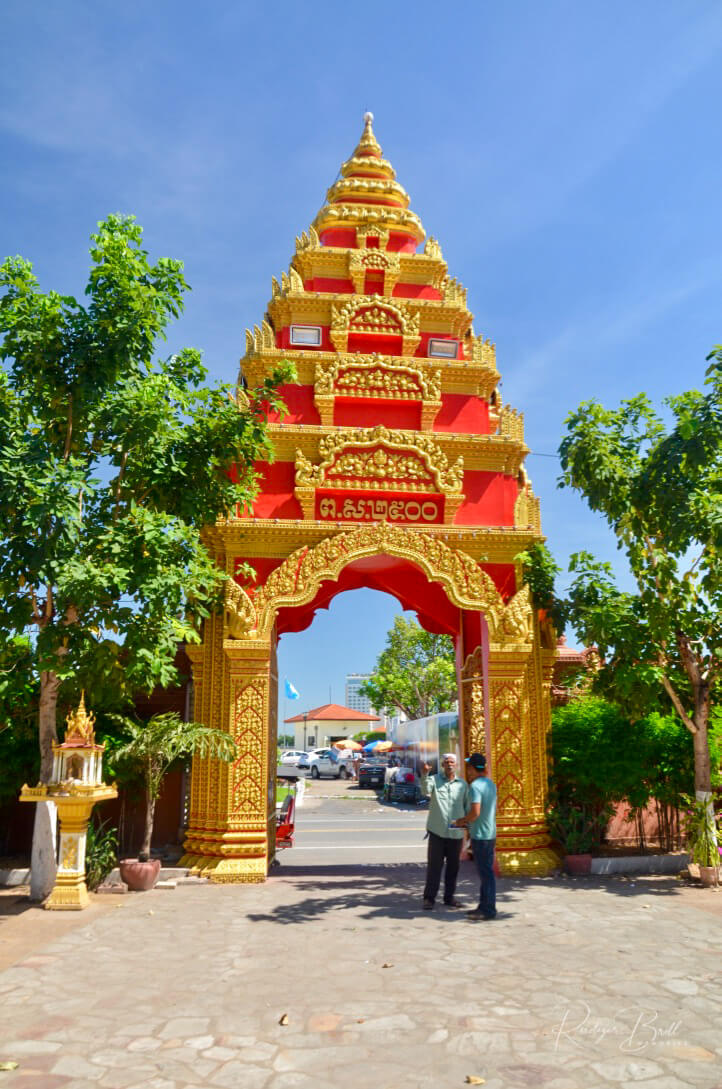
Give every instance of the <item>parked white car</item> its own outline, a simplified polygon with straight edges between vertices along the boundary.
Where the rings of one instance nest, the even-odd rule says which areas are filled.
[[[279,764],[286,764],[297,765],[300,759],[308,755],[304,750],[287,750],[282,752],[279,760]]]
[[[298,763],[299,771],[308,771],[313,779],[317,779],[323,776],[345,779],[351,775],[348,766],[348,758],[352,754],[330,748],[324,748],[313,751]]]
[[[299,769],[299,762],[307,758],[307,753],[302,750],[286,750],[281,753],[278,763],[276,775],[280,778],[293,779],[301,777],[305,774]]]

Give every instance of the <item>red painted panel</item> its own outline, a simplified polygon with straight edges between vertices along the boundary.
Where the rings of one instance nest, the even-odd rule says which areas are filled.
[[[320,424],[320,418],[313,400],[313,387],[297,384],[284,384],[278,389],[288,408],[288,412],[283,418],[284,423]],[[275,423],[282,422],[279,412],[272,412],[267,415],[270,422]]]
[[[468,470],[464,472],[463,490],[465,498],[454,518],[455,525],[512,526],[514,521],[514,506],[518,492],[518,485],[515,478],[504,474],[486,471]]]
[[[301,350],[334,351],[330,338],[330,328],[326,326],[321,326],[322,338],[320,347],[297,345],[290,345],[290,326],[285,326],[277,333],[276,340],[278,348],[289,348],[293,347]],[[297,324],[306,324],[300,322]]]
[[[320,233],[320,241],[323,246],[342,248],[357,248],[356,233],[355,228],[330,228]]]
[[[412,298],[418,298],[434,300],[441,300],[442,296],[439,290],[429,285],[417,284],[397,283],[394,288],[392,293],[392,297]]]
[[[316,492],[315,505],[315,519],[322,521],[375,522],[385,520],[395,523],[413,525],[441,524],[444,514],[444,497],[437,494],[413,493],[395,493],[361,490],[352,493],[346,489],[318,488]]]
[[[354,292],[354,286],[351,280],[347,279],[326,277],[315,277],[304,281],[304,290],[309,292],[336,293],[349,294]]]
[[[401,355],[403,344],[402,335],[383,335],[372,333],[351,333],[348,337],[348,352],[377,353],[388,355]]]
[[[384,272],[379,273],[375,271],[367,271],[365,275],[364,288],[364,294],[368,295],[375,294],[383,294],[384,282]]]
[[[488,404],[482,399],[471,394],[441,394],[442,406],[437,415],[433,425],[433,431],[473,434],[488,434],[490,430]]]
[[[293,494],[294,486],[295,466],[293,462],[282,462],[268,463],[260,462],[255,465],[259,476],[260,492],[254,504],[253,515],[260,518],[282,518],[303,519],[303,513],[300,505]]]
[[[514,564],[503,564],[483,563],[479,566],[489,575],[505,602],[509,601],[513,597],[517,590],[516,583],[516,574]]]
[[[335,401],[333,422],[335,426],[362,427],[372,427],[382,424],[390,428],[399,428],[407,430],[421,430],[421,401],[374,399],[360,400],[336,397]]]
[[[415,354],[422,357],[428,355],[428,343],[430,339],[452,340],[457,338],[450,337],[445,333],[440,333],[432,332],[428,333],[424,332],[421,336],[420,344]],[[463,359],[462,349],[460,340],[457,344],[457,353],[456,358]],[[435,359],[440,357],[431,357]]]
[[[237,581],[250,590],[256,589],[263,585],[271,572],[281,565],[284,561],[283,557],[244,557],[244,559],[237,559],[234,575]],[[237,576],[238,567],[245,561],[256,570],[256,580],[249,585],[246,580]]]
[[[404,252],[413,253],[417,251],[418,244],[415,238],[405,233],[390,231],[387,249],[391,252]]]

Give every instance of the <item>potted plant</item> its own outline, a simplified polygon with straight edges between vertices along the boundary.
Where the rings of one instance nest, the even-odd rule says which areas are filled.
[[[698,865],[700,878],[703,885],[710,886],[719,882],[720,852],[718,830],[720,819],[715,812],[712,799],[695,799],[685,796],[684,801],[687,807],[686,812],[685,830],[688,848],[693,862]]]
[[[564,866],[567,873],[574,875],[584,875],[591,873],[592,849],[600,843],[609,819],[609,812],[606,807],[601,811],[594,811],[582,805],[555,799],[548,804],[546,816],[549,830],[564,852]]]
[[[132,891],[144,891],[155,886],[160,870],[160,859],[151,859],[151,844],[156,804],[165,776],[174,762],[180,758],[194,754],[204,757],[210,756],[229,762],[236,756],[236,744],[228,734],[196,723],[183,721],[177,712],[166,712],[153,716],[146,722],[115,716],[122,724],[127,740],[114,750],[110,762],[112,766],[136,773],[145,788],[146,806],[143,841],[137,859],[121,859],[119,863],[120,877]]]

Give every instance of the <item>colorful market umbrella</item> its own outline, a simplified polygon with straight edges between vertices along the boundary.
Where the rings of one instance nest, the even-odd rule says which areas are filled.
[[[363,747],[360,743],[350,738],[345,738],[333,743],[332,747],[341,750],[361,751]]]
[[[392,742],[387,740],[377,740],[364,745],[362,750],[366,753],[380,753],[389,751],[393,746]]]

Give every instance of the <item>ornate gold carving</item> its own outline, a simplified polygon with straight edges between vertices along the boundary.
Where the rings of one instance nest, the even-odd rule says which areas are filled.
[[[484,339],[483,335],[473,337],[472,343],[471,360],[476,364],[491,368],[496,372],[496,352],[495,345],[488,339]]]
[[[531,595],[528,586],[524,585],[511,599],[501,613],[489,618],[490,639],[494,643],[503,645],[510,644],[529,646],[532,640],[533,614]]]
[[[271,631],[277,612],[281,607],[302,605],[312,601],[323,581],[336,581],[346,565],[365,556],[384,554],[408,559],[423,570],[429,579],[440,583],[452,602],[460,608],[484,611],[487,618],[493,618],[504,611],[503,601],[491,579],[471,557],[450,547],[437,538],[417,530],[382,524],[365,526],[326,538],[313,548],[302,548],[295,552],[268,576],[265,585],[259,588],[254,597],[258,620],[256,638]]]
[[[423,368],[393,361],[393,357],[374,355],[357,355],[327,362],[321,360],[316,367],[315,391],[317,395],[337,395],[369,398],[441,400],[441,367]]]
[[[442,287],[443,301],[447,304],[460,307],[467,309],[467,291],[457,279],[452,277],[447,276],[442,283]]]
[[[559,869],[560,859],[556,852],[548,846],[542,845],[538,847],[517,851],[498,850],[496,855],[500,871],[503,876],[547,876]],[[547,845],[550,839],[546,835],[545,840]]]
[[[411,440],[405,432],[389,430],[380,424],[375,428],[340,432],[326,437],[319,444],[320,463],[315,465],[299,450],[296,455],[295,494],[302,506],[305,517],[314,517],[315,489],[321,487],[417,492],[441,492],[447,499],[445,514],[450,522],[462,499],[463,458],[459,457],[452,466],[433,438],[423,433]]]
[[[79,867],[79,847],[77,835],[65,835],[61,837],[60,858],[60,864],[62,869],[66,871],[78,871]]]
[[[253,603],[246,591],[231,578],[226,582],[225,599],[225,608],[224,612],[226,635],[231,639],[241,638],[255,626],[256,615]]]
[[[330,337],[337,351],[346,353],[349,333],[358,332],[377,334],[396,334],[402,337],[402,355],[413,355],[420,341],[419,329],[420,325],[420,316],[418,311],[412,314],[406,306],[377,295],[357,295],[350,299],[344,305],[332,305]]]
[[[438,241],[433,236],[429,236],[426,241],[423,252],[427,256],[439,260],[443,260],[443,255],[441,246]]]
[[[361,251],[366,247],[369,237],[378,238],[378,247],[376,252],[383,251],[387,249],[389,237],[389,230],[378,223],[372,226],[359,226],[356,231],[357,245]]]
[[[252,353],[259,354],[265,354],[275,350],[275,336],[273,330],[268,322],[264,319],[259,329],[259,325],[254,325],[252,332],[246,328],[245,337],[245,354],[248,355]]]
[[[462,669],[462,705],[465,749],[466,753],[486,751],[486,737],[484,699],[483,660],[481,647],[477,647],[474,652],[467,656]]]
[[[400,258],[398,253],[385,252],[379,248],[351,250],[349,254],[349,276],[353,283],[356,294],[363,295],[365,288],[365,279],[367,270],[384,272],[383,295],[391,296],[400,275]]]
[[[263,768],[263,739],[265,724],[265,681],[259,677],[244,684],[237,681],[234,703],[234,739],[238,748],[238,754],[232,765],[231,813],[235,815],[264,815]]]
[[[499,797],[498,810],[505,813],[511,810],[522,811],[524,807],[524,773],[521,748],[521,735],[524,719],[522,704],[524,686],[522,678],[491,681],[491,702],[494,725],[495,776]]]
[[[424,238],[425,233],[419,217],[410,210],[386,206],[375,206],[360,204],[336,204],[324,206],[314,220],[313,224],[319,233],[328,228],[344,226],[355,227],[361,224],[378,224],[387,228],[402,230],[410,234],[419,241]]]
[[[85,705],[84,692],[83,690],[77,710],[70,712],[66,718],[67,727],[65,737],[65,743],[71,742],[79,742],[87,746],[94,746],[95,740],[94,730],[95,716],[92,712],[88,715]]]
[[[501,409],[499,417],[499,423],[498,434],[502,437],[515,442],[524,442],[524,414],[517,410],[507,405]]]
[[[527,527],[541,535],[541,521],[540,500],[534,495],[529,482],[521,487],[514,506],[514,526]]]
[[[307,232],[303,231],[301,235],[296,237],[296,253],[320,249],[320,240],[317,232],[312,225]]]
[[[394,179],[396,175],[391,163],[385,159],[374,156],[360,155],[355,153],[352,157],[344,162],[341,167],[341,176],[357,175],[367,173],[382,174],[389,178]]]
[[[388,199],[396,202],[403,207],[408,207],[409,197],[404,188],[397,182],[389,178],[380,178],[349,176],[342,176],[327,192],[327,201],[336,203],[349,198],[367,197]]]

